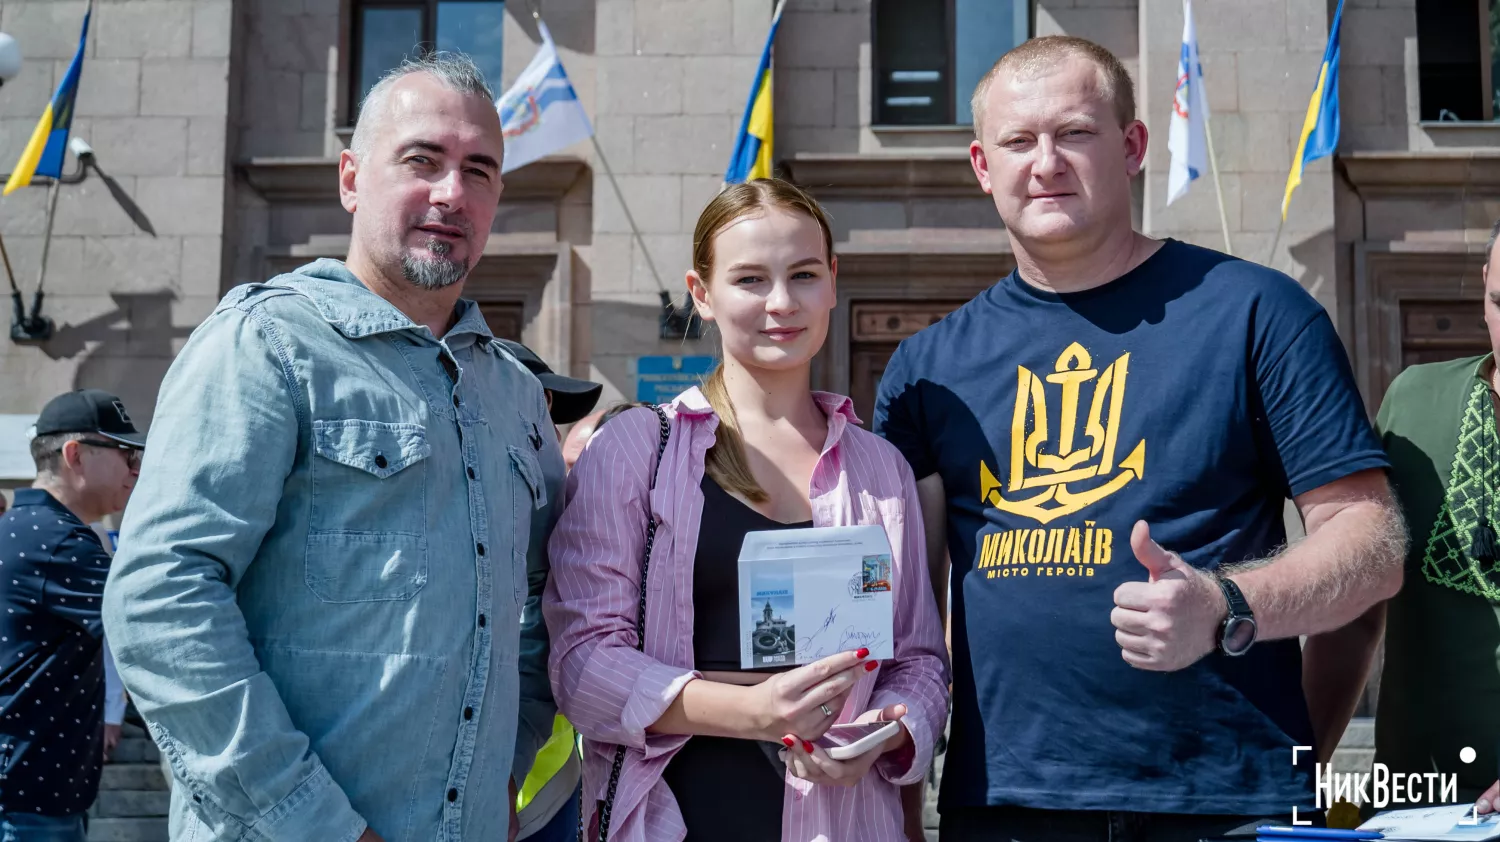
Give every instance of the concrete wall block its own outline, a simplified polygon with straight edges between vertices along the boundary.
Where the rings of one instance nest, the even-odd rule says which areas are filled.
[[[1322,60],[1322,50],[1315,52],[1304,51],[1269,54],[1242,53],[1238,63],[1239,105],[1241,112],[1280,112],[1305,113]]]
[[[676,298],[680,299],[686,290],[683,284],[684,273],[691,265],[691,236],[689,232],[670,234],[643,234],[640,241],[635,242],[632,254],[632,288],[634,292],[655,294],[659,288],[641,246],[643,240],[660,275],[661,284]]]
[[[1153,207],[1151,233],[1158,234],[1182,231],[1222,232],[1218,205],[1219,200],[1211,173],[1205,174],[1191,184],[1186,194],[1170,205],[1166,204],[1169,173],[1165,171],[1148,173],[1146,182],[1147,200]],[[1221,173],[1225,211],[1231,233],[1242,229],[1240,191],[1243,175],[1238,173]],[[1221,233],[1218,248],[1223,248]]]
[[[678,114],[683,112],[684,77],[688,69],[685,59],[674,57],[642,57],[599,58],[596,63],[598,84],[597,95],[598,113],[649,115]]]
[[[672,233],[683,229],[681,177],[622,175],[617,179],[630,212],[642,232],[653,233]],[[599,233],[631,233],[631,226],[612,187],[607,185],[599,192],[594,219],[594,232]]]
[[[1200,54],[1208,100],[1210,114],[1228,113],[1239,110],[1238,85],[1238,66],[1239,54],[1226,51],[1212,54]]]
[[[868,15],[855,12],[802,12],[793,4],[783,12],[783,19],[778,31],[776,50],[776,61],[779,73],[781,68],[845,69],[858,67],[862,45],[870,40],[870,20]]]
[[[1323,159],[1304,170],[1302,182],[1293,193],[1285,226],[1289,239],[1333,228],[1334,222],[1332,176],[1328,161]],[[1286,172],[1277,173],[1248,173],[1240,175],[1242,230],[1256,232],[1274,232],[1280,222],[1280,211],[1286,184]]]
[[[1465,208],[1460,202],[1413,198],[1409,199],[1381,199],[1367,203],[1365,220],[1368,240],[1411,240],[1424,239],[1423,234],[1430,232],[1461,232],[1465,224]]]
[[[1379,125],[1385,123],[1384,68],[1370,65],[1348,65],[1340,69],[1340,116],[1342,124],[1359,125]]]
[[[148,176],[180,175],[184,172],[188,146],[188,120],[184,118],[97,118],[92,120],[89,140],[96,150],[102,167],[113,176],[131,175]]]
[[[144,61],[142,67],[142,91],[141,114],[146,116],[227,116],[228,96],[228,62],[223,60],[161,59]]]
[[[140,62],[132,59],[94,59],[85,61],[75,105],[75,116],[131,116],[138,113],[140,102]],[[67,63],[59,61],[53,78],[60,79],[66,73]]]
[[[857,128],[863,125],[862,116],[866,88],[861,83],[861,71],[856,68],[835,70],[834,99],[834,126]]]
[[[1415,9],[1410,8],[1362,10],[1359,14],[1345,14],[1343,22],[1344,29],[1341,35],[1341,67],[1364,65],[1389,65],[1400,66],[1404,63],[1405,39],[1416,37]]]
[[[699,115],[716,114],[737,115],[742,113],[757,65],[757,58],[742,56],[709,56],[683,58],[683,88],[682,113]],[[780,88],[779,71],[773,83],[773,94]]]
[[[227,124],[222,118],[205,117],[189,118],[185,175],[223,175],[225,171],[225,163],[227,152]]]
[[[85,239],[82,272],[75,288],[78,292],[109,290],[113,293],[133,293],[180,289],[181,239],[176,237],[123,236],[119,237],[91,237]]]
[[[628,115],[598,114],[593,117],[595,136],[604,152],[611,167],[617,172],[634,172],[636,168],[635,147],[636,117]],[[595,180],[595,190],[608,189],[604,182],[603,166],[595,164],[599,176]]]
[[[722,186],[722,175],[706,175],[704,176],[682,176],[682,200],[681,205],[682,221],[681,230],[688,231],[693,229],[701,212],[720,191]]]
[[[51,100],[57,81],[55,66],[57,62],[32,58],[26,54],[19,74],[4,85],[4,96],[0,96],[0,117],[14,117],[27,118],[33,126]],[[28,137],[30,133],[29,126],[25,131]]]
[[[329,101],[329,75],[322,72],[303,73],[301,79],[299,113],[299,128],[303,131],[325,131],[332,125],[334,104]]]
[[[1104,46],[1123,60],[1136,57],[1139,52],[1139,24],[1137,10],[1129,8],[1053,8],[1047,10],[1047,16],[1039,13],[1037,21],[1037,34],[1065,34],[1085,38]]]
[[[868,16],[870,9],[870,0],[835,0],[835,10],[842,12],[856,12]]]
[[[266,13],[249,16],[247,51],[255,67],[263,69],[303,72],[328,70],[328,49],[339,42],[338,17],[334,15],[278,15]]]
[[[630,274],[632,265],[633,237],[628,234],[615,234],[595,233],[592,245],[588,247],[587,261],[591,271],[591,291],[594,298],[628,292],[632,287]]]
[[[1394,126],[1387,125],[1373,126],[1344,125],[1341,129],[1339,148],[1341,152],[1368,150],[1377,151],[1404,150],[1408,148],[1410,141],[1408,127],[1404,125]]]
[[[1286,5],[1286,48],[1307,50],[1322,49],[1326,44],[1331,17],[1323,3],[1303,0],[1290,0]],[[1346,20],[1351,16],[1346,15]]]
[[[775,160],[784,160],[802,151],[838,153],[860,153],[862,138],[869,132],[853,126],[841,126],[832,128],[792,127],[779,128],[776,133]]]
[[[185,58],[191,55],[194,5],[180,0],[133,0],[129,2],[106,3],[99,5],[92,25],[98,27],[90,35],[91,40],[97,39],[97,55],[102,58]]]
[[[1094,8],[1106,7],[1137,9],[1139,4],[1137,0],[1073,0],[1072,6],[1080,8]]]
[[[1389,126],[1404,128],[1407,124],[1408,108],[1406,78],[1406,69],[1402,66],[1387,66],[1382,68],[1384,107],[1383,111],[1384,123]]]
[[[784,121],[787,126],[832,127],[836,124],[835,91],[836,71],[828,69],[789,69],[778,72],[773,92],[776,100],[776,118],[778,123]]]
[[[302,80],[299,74],[286,71],[262,71],[245,81],[240,123],[249,129],[264,132],[292,129],[300,125]],[[246,154],[277,154],[258,150],[253,153],[246,149]]]
[[[992,197],[979,194],[974,198],[951,198],[928,200],[914,200],[908,211],[911,227],[919,229],[999,229],[1003,227]]]
[[[906,205],[899,201],[859,200],[833,200],[823,203],[828,213],[836,242],[848,241],[853,231],[880,230],[901,230],[909,226],[911,222]]]
[[[635,171],[644,174],[694,174],[701,175],[722,174],[726,168],[734,143],[739,121],[738,116],[688,116],[637,117],[635,129]]]
[[[197,0],[193,10],[191,55],[197,58],[225,58],[229,56],[232,43],[234,13],[232,0]]]
[[[86,236],[129,235],[137,231],[134,224],[116,202],[100,178],[91,178],[78,185],[70,185],[60,190],[53,230],[55,235],[79,235]],[[163,233],[158,216],[143,203],[134,177],[122,176],[116,179],[122,189],[143,208],[159,233]],[[33,188],[44,195],[47,191],[40,188]]]
[[[223,238],[218,236],[188,236],[181,238],[180,287],[188,295],[205,296],[213,300],[218,299],[221,288]]]
[[[138,179],[137,202],[151,219],[158,232],[163,235],[213,235],[222,233],[225,183],[221,177],[143,177]]]
[[[77,290],[83,282],[83,256],[86,237],[59,235],[55,230],[49,248],[44,291],[50,293],[44,302],[44,314],[51,315],[52,293],[66,294],[68,290]],[[30,305],[38,274],[44,237],[38,236],[6,237],[6,247],[16,279],[23,291],[26,305]],[[106,284],[96,282],[91,286],[84,287],[90,294],[101,294]]]
[[[731,0],[641,0],[635,6],[635,49],[645,55],[723,55],[733,52]]]
[[[0,29],[14,37],[21,46],[24,62],[29,65],[43,59],[71,59],[77,50],[82,23],[88,4],[79,0],[45,0],[45,2],[6,2],[0,10]],[[97,44],[100,16],[96,15],[91,21],[91,30],[87,55],[93,56]]]
[[[732,28],[733,48],[734,54],[758,57],[763,50],[768,33],[775,4],[774,0],[732,0]],[[831,0],[818,0],[811,3],[799,1],[797,7],[800,12],[825,5],[830,11],[833,5]],[[784,19],[787,12],[783,11]]]
[[[45,232],[45,218],[49,189],[38,186],[32,186],[18,191],[0,201],[0,231],[4,234],[7,244],[15,237],[40,236]],[[90,179],[90,182],[97,183],[97,179]]]
[[[1277,174],[1284,179],[1289,170],[1300,134],[1303,115],[1290,112],[1278,113],[1259,113],[1246,115],[1243,124],[1243,141],[1246,151],[1244,162],[1244,171]]]
[[[636,49],[634,33],[635,13],[635,0],[598,0],[595,9],[596,30],[595,35],[595,53],[597,57],[634,55]]]
[[[1233,47],[1241,51],[1254,50],[1287,50],[1287,7],[1290,2],[1304,2],[1304,0],[1233,0],[1233,2],[1215,3],[1211,17],[1204,11],[1199,13],[1205,16],[1198,19],[1200,33],[1206,30],[1233,34]],[[1315,48],[1321,53],[1323,45],[1321,41],[1307,49]]]

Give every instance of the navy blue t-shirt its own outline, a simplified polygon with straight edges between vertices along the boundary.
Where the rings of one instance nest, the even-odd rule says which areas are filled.
[[[939,473],[946,489],[953,592],[954,710],[939,805],[1018,805],[1035,808],[1276,815],[1312,801],[1310,753],[1292,766],[1292,745],[1313,745],[1296,639],[1260,643],[1240,659],[1214,653],[1188,669],[1168,674],[1134,669],[1123,660],[1109,619],[1116,587],[1149,578],[1128,544],[1133,523],[1144,518],[1157,542],[1202,569],[1269,556],[1284,542],[1283,501],[1355,472],[1388,465],[1357,393],[1343,347],[1324,309],[1290,277],[1216,252],[1169,240],[1139,267],[1102,287],[1071,294],[1045,293],[1012,274],[940,322],[903,342],[882,377],[874,428],[901,449],[919,479]]]
[[[101,772],[104,711],[101,602],[110,562],[97,533],[47,492],[39,489],[18,489],[13,508],[0,519],[0,811],[61,816],[84,813],[96,799]]]

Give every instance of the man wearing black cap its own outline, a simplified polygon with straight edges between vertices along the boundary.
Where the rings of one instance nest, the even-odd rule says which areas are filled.
[[[551,736],[538,752],[537,761],[521,787],[516,806],[520,826],[517,839],[539,842],[576,838],[580,796],[581,764],[575,746],[575,733],[568,721],[558,713],[554,719]],[[602,392],[602,384],[557,374],[534,352],[523,344],[509,340],[496,339],[537,378],[543,388],[550,417],[555,426],[576,423],[592,411]],[[540,610],[541,596],[546,584],[546,569],[528,570],[528,594],[522,613],[522,670],[544,668],[547,662],[547,637]],[[551,526],[560,512],[554,507],[550,512],[545,534],[550,534]]]
[[[137,479],[143,444],[120,399],[103,391],[88,389],[71,392],[53,399],[41,412],[30,448],[38,475],[32,488],[15,491],[15,505],[0,522],[0,655],[0,838],[54,842],[84,842],[83,815],[96,797],[102,761],[104,721],[104,667],[101,652],[101,600],[110,559],[90,523],[123,510]]]

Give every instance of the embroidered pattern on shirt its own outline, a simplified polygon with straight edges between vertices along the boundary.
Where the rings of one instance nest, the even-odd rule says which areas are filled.
[[[1495,505],[1500,495],[1500,438],[1496,433],[1495,412],[1485,383],[1475,383],[1461,421],[1458,442],[1443,503],[1433,524],[1422,565],[1422,572],[1427,581],[1500,603],[1500,560],[1485,562],[1470,557],[1469,551],[1487,505]],[[1495,527],[1496,512],[1488,512],[1491,526]]]

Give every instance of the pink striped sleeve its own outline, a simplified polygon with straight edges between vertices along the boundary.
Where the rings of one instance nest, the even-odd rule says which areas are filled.
[[[946,645],[927,568],[924,526],[912,471],[893,446],[881,441],[864,456],[875,463],[880,488],[900,488],[900,522],[894,525],[900,535],[891,535],[896,579],[894,615],[894,659],[880,669],[869,707],[875,709],[902,702],[909,708],[904,721],[913,738],[915,757],[899,754],[886,755],[875,767],[892,784],[905,785],[921,780],[931,762],[938,734],[942,731],[947,716],[949,672]],[[912,760],[900,768],[894,768],[895,761]]]
[[[641,566],[648,512],[648,488],[655,465],[659,426],[655,415],[647,409],[635,409],[617,416],[592,439],[568,478],[565,507],[548,544],[552,571],[542,603],[551,639],[549,675],[562,714],[588,739],[642,749],[648,758],[679,748],[686,736],[647,735],[645,729],[659,718],[689,680],[699,676],[694,671],[665,664],[635,649]],[[666,555],[659,543],[653,554],[653,564]]]

